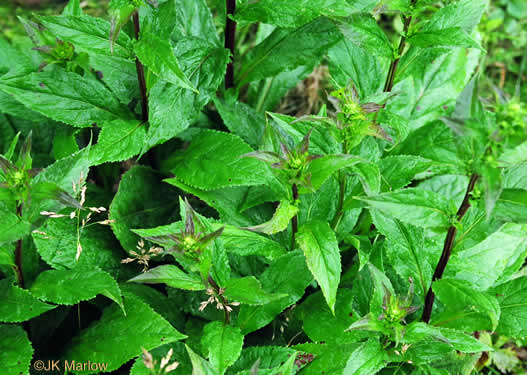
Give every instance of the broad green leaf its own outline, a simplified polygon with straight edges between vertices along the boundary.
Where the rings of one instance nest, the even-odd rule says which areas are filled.
[[[500,307],[495,297],[487,293],[475,291],[463,281],[443,278],[434,282],[432,286],[435,294],[445,307],[438,315],[434,317],[432,324],[438,326],[453,328],[467,332],[486,330],[494,331],[497,327],[500,316]]]
[[[109,212],[109,218],[116,221],[111,224],[114,233],[126,251],[134,250],[140,237],[131,232],[131,228],[146,227],[154,227],[178,218],[177,209],[178,205],[176,189],[162,182],[160,174],[144,166],[135,166],[123,175],[118,190],[113,199]]]
[[[340,279],[341,268],[340,253],[336,236],[327,222],[318,221],[314,221],[303,225],[298,229],[296,240],[303,251],[306,257],[307,266],[317,281],[323,293],[330,310],[335,314],[335,307],[337,290]]]
[[[511,338],[520,338],[527,335],[527,277],[519,277],[493,288],[489,292],[496,296],[501,309],[501,314],[499,324],[496,331]]]
[[[377,229],[386,236],[387,240],[385,249],[387,257],[391,264],[399,275],[405,280],[411,277],[415,282],[417,294],[423,298],[427,292],[432,280],[433,270],[437,262],[439,254],[439,249],[432,245],[425,238],[425,231],[421,228],[401,222],[396,219],[391,219],[387,217],[378,210],[372,210],[373,221]]]
[[[393,55],[393,49],[389,40],[384,32],[380,27],[375,19],[369,14],[361,13],[363,14],[355,14],[348,18],[345,22],[339,23],[338,27],[346,39],[357,46],[362,48],[368,52],[378,56],[380,56],[391,59]]]
[[[216,321],[208,324],[204,327],[203,334],[201,338],[201,344],[205,353],[208,353],[208,357],[211,364],[217,369],[219,374],[224,374],[226,369],[232,365],[237,360],[240,355],[243,345],[244,338],[239,328],[231,325],[226,325],[221,322]]]
[[[467,281],[475,290],[484,291],[498,283],[507,281],[522,265],[527,255],[527,230],[525,225],[508,223],[504,225],[485,239],[471,247],[452,254],[445,272],[444,277]]]
[[[521,189],[504,189],[496,202],[496,205],[493,214],[496,218],[509,222],[527,224],[527,190]]]
[[[128,281],[149,284],[158,284],[163,283],[171,287],[186,290],[204,290],[205,288],[201,279],[197,275],[184,272],[178,267],[174,265],[162,265],[151,269],[129,280]]]
[[[341,154],[342,155],[327,155],[316,159],[311,162],[306,169],[306,174],[311,174],[311,184],[316,191],[332,174],[341,169],[353,166],[365,160],[357,156]]]
[[[107,55],[112,55],[109,41],[110,23],[102,18],[97,18],[85,15],[81,16],[67,15],[69,16],[40,16],[39,20],[51,33],[62,40],[73,44],[76,52],[83,52]],[[130,39],[126,33],[120,33],[113,45],[113,55],[120,57],[127,58],[131,57],[132,51],[132,44]]]
[[[372,338],[365,342],[352,352],[344,370],[342,374],[347,375],[375,374],[386,366],[385,354],[383,349],[377,338]]]
[[[337,345],[322,343],[319,344],[309,343],[293,346],[297,350],[313,354],[315,359],[298,373],[301,375],[319,375],[324,373],[331,374],[342,374],[350,355],[361,345],[357,343],[350,343],[341,345]]]
[[[350,78],[356,87],[360,98],[364,98],[368,96],[376,93],[383,89],[384,81],[377,78],[384,75],[388,68],[388,59],[368,52],[364,47],[355,43],[349,39],[345,38],[329,50],[328,54],[329,58],[329,67],[332,78],[335,79],[339,86],[344,87],[349,84]]]
[[[457,350],[463,353],[475,353],[490,350],[488,346],[479,341],[475,338],[460,331],[451,329],[435,327],[421,322],[413,322],[407,326],[406,331],[401,341],[408,344],[417,344],[423,341],[428,342],[432,341],[436,351],[443,351],[441,352]]]
[[[80,242],[83,249],[78,262],[76,262],[77,244],[77,228],[75,222],[67,217],[63,218],[49,219],[38,231],[31,233],[38,252],[44,261],[55,269],[72,269],[78,266],[85,266],[89,268],[97,266],[106,271],[116,278],[124,271],[120,263],[121,257],[125,257],[125,253],[120,254],[119,245],[113,236],[109,228],[99,225],[86,226],[81,232]]]
[[[172,355],[168,366],[174,362],[174,361],[179,363],[178,367],[168,374],[173,375],[191,375],[192,371],[192,366],[184,343],[180,342],[173,342],[173,343],[161,346],[148,352],[153,356],[154,361],[160,363],[162,358],[166,356],[170,350],[174,351]],[[145,366],[142,356],[139,356],[135,361],[134,365],[130,371],[130,375],[151,375],[151,370]]]
[[[221,237],[227,252],[243,256],[256,255],[264,256],[269,259],[274,259],[284,254],[285,250],[279,243],[257,233],[238,228],[231,225],[225,225]],[[218,224],[213,224],[213,229],[217,230],[224,225]]]
[[[478,1],[463,0],[450,4],[437,11],[430,20],[423,28],[427,30],[439,30],[452,27],[460,27],[469,34],[472,30],[478,24],[483,13],[486,8],[488,1],[486,0]]]
[[[0,337],[3,337],[0,341],[0,371],[4,374],[28,374],[29,369],[34,351],[25,331],[21,326],[0,324]]]
[[[85,180],[88,174],[91,163],[90,157],[89,148],[85,148],[65,158],[59,160],[50,165],[38,174],[33,180],[33,185],[44,182],[49,182],[53,183],[73,196],[74,193],[72,185],[74,183],[78,184],[81,177]]]
[[[456,100],[468,82],[479,62],[480,49],[474,49],[467,51],[461,48],[448,49],[438,48],[423,49],[412,45],[399,61],[393,92],[401,92],[387,103],[386,109],[406,119],[408,130],[414,130],[435,121],[441,116],[449,114],[455,106]],[[416,148],[423,152],[420,156],[434,160],[437,160],[423,153],[430,153],[436,149],[456,149],[455,144],[436,143],[434,148],[425,148],[417,144],[439,134],[426,133],[422,140],[410,138],[414,143],[410,148]],[[404,154],[412,154],[402,148]],[[437,161],[446,161],[444,158]]]
[[[450,218],[455,211],[455,207],[449,202],[442,197],[430,191],[417,188],[411,188],[393,192],[385,193],[376,196],[362,197],[355,198],[366,202],[369,206],[379,210],[386,214],[403,222],[425,228],[432,227],[438,227],[447,228],[450,224]]]
[[[295,353],[295,350],[284,346],[251,346],[243,349],[239,358],[228,371],[236,374],[252,367],[256,361],[260,361],[258,367],[262,374],[264,370],[277,368]]]
[[[55,120],[60,121],[78,127],[90,127],[95,123],[113,120],[117,118],[129,119],[132,115],[128,109],[118,101],[112,93],[101,83],[95,80],[72,73],[59,70],[54,71],[33,73],[23,78],[0,81],[0,89],[12,95],[18,100],[24,103],[27,107]]]
[[[335,311],[334,315],[325,302],[324,296],[320,291],[310,295],[295,309],[295,313],[298,319],[302,321],[302,328],[306,335],[314,342],[324,342],[334,344],[341,344],[355,342],[359,340],[363,337],[367,337],[369,333],[354,331],[345,331],[349,326],[358,319],[353,308],[353,295],[350,289],[339,288],[337,292]]]
[[[270,293],[279,294],[287,294],[288,296],[276,300],[262,306],[252,306],[242,305],[237,319],[237,323],[244,335],[265,326],[272,321],[279,313],[299,300],[304,293],[305,288],[311,283],[312,277],[310,272],[307,267],[304,255],[298,251],[292,251],[273,261],[269,267],[264,271],[260,277],[260,281],[264,290]]]
[[[125,317],[119,307],[113,304],[105,309],[100,319],[85,329],[69,343],[63,359],[75,358],[76,362],[100,362],[109,364],[106,371],[112,371],[117,369],[126,362],[142,353],[141,347],[150,350],[161,345],[186,338],[186,336],[180,333],[168,323],[165,319],[155,312],[147,305],[134,296],[125,294],[124,299],[124,306],[127,313]],[[96,371],[89,371],[88,374]]]
[[[274,214],[272,218],[268,221],[264,223],[250,227],[243,228],[252,231],[259,232],[267,234],[275,234],[286,230],[292,218],[298,214],[299,208],[292,204],[287,201],[281,201]]]
[[[0,245],[0,265],[6,265],[13,266],[15,265],[14,256],[14,246],[6,245]]]
[[[486,214],[488,220],[501,193],[503,188],[502,181],[502,173],[501,169],[492,167],[489,165],[483,167],[481,171],[481,179],[483,184],[484,190],[484,197]]]
[[[219,375],[219,372],[213,367],[211,363],[207,361],[194,352],[186,343],[185,346],[192,363],[192,375]]]
[[[290,71],[300,66],[309,65],[314,66],[328,49],[340,40],[341,35],[334,24],[326,18],[321,17],[297,29],[277,29],[247,54],[241,65],[243,68],[237,76],[237,86],[240,87],[247,83],[276,75],[284,71]]]
[[[0,281],[0,300],[3,302],[0,305],[0,322],[11,323],[23,322],[31,319],[57,307],[56,305],[52,305],[42,302],[35,297],[28,291],[12,284],[11,279],[5,279]]]
[[[397,155],[384,158],[380,160],[379,165],[381,170],[382,178],[383,191],[400,189],[405,187],[412,182],[412,180],[422,177],[428,176],[436,171],[441,170],[441,163],[440,163],[417,156],[405,155]]]
[[[392,151],[392,153],[403,156],[412,156],[421,157],[435,162],[450,168],[454,171],[458,170],[462,171],[463,165],[462,161],[459,157],[453,132],[442,122],[437,121],[426,125],[411,133],[406,141],[404,141]]]
[[[139,41],[134,46],[134,51],[139,59],[146,67],[160,78],[175,85],[192,90],[198,93],[186,75],[181,70],[177,59],[173,52],[172,47],[168,41],[162,39],[151,33],[142,33]]]
[[[0,232],[0,244],[7,242],[11,242],[19,239],[28,234],[31,228],[31,224],[18,216],[13,212],[9,211],[4,207],[0,206],[0,226],[2,229]]]
[[[206,0],[180,0],[175,2],[177,14],[175,18],[176,24],[174,32],[177,36],[178,39],[184,37],[191,37],[202,38],[210,42],[214,42],[215,45],[220,46],[220,41],[217,34],[215,23],[216,19],[214,19]],[[165,20],[166,23],[173,22],[173,19]],[[164,21],[162,18],[159,23]]]
[[[511,149],[506,149],[503,154],[499,156],[498,161],[500,164],[500,166],[509,166],[521,163],[527,161],[527,142],[524,142],[519,145]]]
[[[90,150],[90,157],[91,165],[97,165],[108,162],[124,161],[141,153],[146,137],[146,125],[137,120],[130,120],[128,121],[119,119],[114,121],[101,124],[102,129],[99,135],[98,142]]]
[[[427,27],[426,31],[420,31],[414,34],[408,39],[408,43],[423,48],[442,46],[474,48],[481,48],[478,43],[471,38],[461,27],[453,27],[437,30],[429,30]]]
[[[202,132],[176,160],[176,165],[172,170],[176,177],[188,184],[206,190],[216,189],[231,186],[246,186],[264,184],[273,178],[267,165],[255,159],[240,156],[254,151],[242,139],[232,134],[208,130]]]
[[[238,22],[247,23],[261,22],[267,24],[275,25],[279,27],[288,28],[299,27],[313,20],[321,15],[333,16],[339,9],[351,11],[354,9],[344,0],[301,0],[292,2],[287,0],[263,0],[258,2],[244,2],[236,10],[235,18]]]
[[[226,282],[224,286],[224,296],[230,301],[238,302],[249,305],[264,305],[276,299],[286,297],[286,294],[274,294],[264,291],[258,279],[252,276],[246,276],[248,277],[237,278],[233,278]]]
[[[233,100],[221,100],[217,98],[214,99],[214,103],[225,125],[233,134],[237,135],[254,148],[258,147],[262,139],[265,125],[265,115],[255,111],[252,107],[245,103]]]
[[[101,270],[96,267],[88,268],[79,267],[72,270],[51,270],[40,273],[29,289],[32,294],[44,301],[58,304],[71,305],[94,298],[99,294],[106,296],[123,308],[121,292],[117,283],[109,274]]]
[[[187,37],[180,40],[175,44],[174,53],[178,58],[179,64],[182,71],[190,80],[193,86],[199,91],[199,95],[192,91],[172,84],[165,81],[160,80],[151,87],[148,94],[149,106],[149,122],[150,126],[147,136],[147,142],[144,146],[143,151],[144,152],[155,145],[163,143],[179,134],[196,121],[202,108],[214,97],[219,86],[223,81],[228,60],[228,51],[207,40],[191,37]]]

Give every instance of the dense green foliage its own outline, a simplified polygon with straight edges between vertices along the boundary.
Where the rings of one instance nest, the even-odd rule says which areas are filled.
[[[525,1],[447,0],[110,0],[107,15],[87,15],[78,0],[70,0],[59,15],[39,12],[18,17],[29,38],[8,27],[0,41],[0,375],[39,373],[58,360],[57,373],[83,373],[211,375],[334,375],[523,373],[527,368],[527,115],[525,83],[527,35]],[[287,110],[299,81],[306,86],[306,100],[295,111]]]

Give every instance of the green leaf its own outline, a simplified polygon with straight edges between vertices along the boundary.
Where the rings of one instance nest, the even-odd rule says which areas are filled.
[[[28,234],[31,228],[31,224],[21,218],[13,212],[8,211],[5,207],[0,206],[0,226],[2,229],[0,232],[0,244],[7,242],[11,242],[19,239]]]
[[[480,292],[474,290],[465,282],[457,280],[444,278],[436,281],[432,284],[433,290],[437,297],[445,307],[434,319],[432,324],[438,326],[442,326],[456,329],[467,332],[486,330],[494,331],[497,327],[500,316],[500,307],[496,298],[488,293]]]
[[[377,56],[364,49],[364,46],[360,46],[349,39],[345,38],[329,50],[328,54],[329,58],[329,68],[332,78],[335,79],[340,87],[344,87],[349,84],[350,78],[356,87],[360,98],[365,98],[382,90],[384,84],[383,80],[377,79],[388,71],[388,59]]]
[[[109,218],[116,221],[111,224],[114,233],[125,250],[129,251],[134,249],[140,237],[132,232],[131,228],[146,227],[155,227],[164,223],[178,218],[177,207],[178,207],[177,192],[174,188],[162,182],[160,174],[146,167],[136,165],[123,175],[118,190],[113,199],[109,212]]]
[[[171,46],[168,40],[164,40],[151,33],[142,33],[139,41],[134,46],[134,51],[139,59],[146,67],[160,78],[177,86],[193,90],[198,93],[189,79],[180,68],[178,60],[174,54]]]
[[[141,153],[146,137],[146,126],[137,120],[125,120],[120,119],[113,121],[101,124],[102,129],[99,135],[98,142],[90,150],[90,157],[91,165],[97,165],[109,162],[123,161],[131,158]]]
[[[365,342],[352,352],[350,357],[342,374],[345,375],[375,374],[386,366],[385,354],[383,349],[377,338],[372,338]]]
[[[158,284],[163,283],[171,287],[180,289],[197,291],[206,289],[205,288],[202,281],[198,275],[186,273],[178,267],[174,265],[162,265],[151,269],[129,280],[128,281],[149,284]]]
[[[526,337],[527,333],[527,277],[519,277],[498,286],[488,291],[497,297],[501,310],[500,320],[496,331],[509,337],[516,338]]]
[[[242,69],[237,77],[237,86],[240,87],[247,83],[276,75],[285,71],[291,71],[300,66],[308,65],[313,66],[317,64],[328,49],[340,40],[341,36],[334,24],[326,18],[322,17],[296,29],[277,29],[262,42],[249,52],[241,62]]]
[[[96,267],[90,268],[79,267],[72,270],[51,270],[40,273],[29,289],[32,294],[44,301],[65,305],[73,305],[77,303],[95,298],[98,294],[102,294],[112,300],[124,309],[120,290],[116,281],[107,273],[101,270]]]
[[[97,18],[85,15],[81,16],[76,16],[72,15],[64,16],[42,16],[38,17],[41,23],[53,34],[61,40],[69,42],[73,44],[76,52],[83,52],[107,55],[112,55],[109,42],[110,22],[102,18]],[[120,33],[113,45],[113,55],[124,58],[131,58],[132,50],[132,44],[130,39],[126,33]]]
[[[441,196],[433,192],[417,188],[410,188],[402,190],[381,194],[376,196],[362,197],[356,197],[356,199],[366,202],[369,206],[382,211],[382,212],[403,222],[425,228],[432,227],[438,227],[447,228],[450,224],[449,220],[455,211],[455,207]]]
[[[67,16],[79,16],[83,15],[82,9],[80,6],[80,0],[69,0],[68,3],[64,9],[62,13],[62,15]]]
[[[201,339],[201,344],[205,353],[208,353],[208,357],[211,364],[217,369],[219,374],[224,374],[226,369],[232,365],[239,358],[243,345],[244,338],[239,328],[230,325],[226,325],[221,322],[215,321],[206,325],[203,330],[203,335]]]
[[[425,30],[439,30],[454,27],[461,27],[465,32],[470,33],[479,22],[482,15],[487,6],[488,1],[485,0],[476,2],[469,0],[463,0],[450,4],[442,8],[435,13],[430,20],[424,27]]]
[[[475,41],[460,27],[452,27],[439,30],[432,30],[420,31],[412,35],[408,40],[409,43],[422,48],[427,48],[441,46],[461,47],[468,48],[481,48],[479,44]]]
[[[100,319],[85,329],[68,344],[64,359],[75,358],[75,362],[92,362],[107,363],[107,371],[113,371],[129,360],[141,354],[143,348],[150,350],[160,345],[187,338],[180,333],[163,318],[135,296],[125,294],[124,306],[127,313],[125,317],[121,310],[115,304],[105,308]],[[92,370],[85,373],[95,373]]]
[[[54,71],[33,73],[23,78],[0,81],[0,89],[12,95],[18,100],[24,103],[27,107],[55,120],[79,127],[91,127],[93,123],[109,121],[119,118],[129,119],[132,115],[128,109],[118,101],[112,93],[101,83],[95,80],[72,73],[59,70]]]
[[[454,253],[449,260],[448,266],[445,271],[444,277],[449,278],[453,278],[468,281],[473,289],[480,291],[484,291],[493,286],[506,281],[521,267],[527,254],[527,229],[525,225],[515,224],[509,223],[504,225],[485,239],[473,246]]]
[[[243,349],[239,358],[229,371],[236,374],[242,370],[251,368],[255,362],[260,361],[258,367],[260,371],[271,369],[278,367],[283,363],[287,361],[290,357],[294,355],[295,350],[284,346],[254,346],[250,347],[247,347]]]
[[[264,305],[269,303],[274,300],[288,296],[285,294],[275,294],[269,293],[262,289],[260,282],[254,276],[248,276],[246,277],[230,279],[224,286],[224,296],[230,301],[238,302],[249,305]]]
[[[299,228],[296,239],[301,249],[303,250],[306,257],[307,266],[320,286],[330,310],[335,314],[335,307],[337,290],[340,279],[341,267],[340,254],[337,240],[335,234],[327,222],[318,221],[314,221],[303,225]]]
[[[294,346],[295,349],[313,354],[315,357],[314,361],[301,370],[298,374],[305,375],[319,375],[324,373],[331,374],[342,374],[351,353],[361,345],[357,343],[350,343],[341,345],[327,344],[326,343],[318,344],[307,343]]]
[[[222,225],[224,228],[221,237],[227,252],[243,256],[256,255],[263,256],[271,260],[277,258],[285,253],[285,249],[277,242],[257,233],[238,228],[232,225],[212,224],[213,230],[218,230]]]
[[[180,0],[175,4],[176,6],[177,13],[175,18],[176,24],[174,31],[178,38],[187,37],[185,36],[202,38],[211,42],[214,42],[215,45],[220,46],[221,44],[216,31],[215,21],[206,0]],[[168,23],[174,20],[171,19]]]
[[[14,256],[14,246],[6,245],[1,245],[0,248],[0,265],[6,265],[13,266],[15,265]]]
[[[309,163],[305,173],[307,174],[311,174],[311,186],[317,191],[322,185],[332,174],[341,169],[353,166],[365,160],[357,156],[341,154],[342,155],[327,155],[316,159]]]
[[[0,324],[0,337],[3,337],[0,341],[0,371],[5,374],[26,374],[28,373],[34,351],[28,338],[26,333],[22,327],[14,325],[8,325]]]
[[[298,251],[292,251],[273,261],[260,277],[260,281],[264,290],[270,293],[277,294],[287,294],[287,296],[276,300],[262,306],[252,306],[242,305],[238,316],[237,323],[244,335],[254,331],[270,323],[279,313],[299,300],[304,293],[305,288],[311,283],[312,279],[311,274],[306,266],[305,256]]]
[[[381,170],[383,191],[390,190],[396,190],[405,187],[413,181],[416,178],[427,176],[438,170],[441,170],[441,164],[418,156],[402,155],[397,155],[384,158],[380,160],[379,165]]]
[[[375,55],[391,59],[393,55],[393,49],[391,44],[385,33],[380,27],[375,19],[369,14],[362,13],[364,14],[355,14],[350,17],[344,22],[339,24],[338,26],[344,37],[354,44]]]
[[[293,2],[286,0],[263,0],[258,2],[244,2],[236,10],[235,18],[238,22],[245,23],[249,23],[260,22],[286,28],[299,27],[313,20],[321,15],[325,15],[332,16],[338,9],[343,7],[347,10],[352,10],[345,0],[301,0]]]
[[[457,350],[463,353],[475,353],[492,350],[492,349],[475,338],[460,331],[444,328],[435,327],[421,322],[413,322],[407,326],[404,336],[402,338],[402,343],[413,344],[417,344],[424,341],[428,342],[432,341],[435,351],[447,352]]]
[[[26,321],[31,319],[57,307],[56,305],[52,305],[42,302],[36,298],[28,291],[12,284],[11,279],[0,280],[0,300],[3,302],[0,305],[0,322],[13,323]]]
[[[501,169],[492,167],[489,165],[483,167],[481,171],[481,178],[483,183],[484,191],[485,207],[487,218],[488,220],[491,214],[498,199],[501,193],[503,188],[502,183],[502,173]]]
[[[388,260],[398,274],[406,281],[410,277],[414,280],[417,290],[417,294],[424,298],[432,281],[433,270],[437,262],[438,253],[435,244],[430,244],[425,238],[425,231],[421,228],[408,224],[403,223],[396,219],[391,219],[387,217],[378,210],[372,210],[373,221],[377,229],[387,237],[387,244],[385,249]]]
[[[39,183],[47,182],[56,184],[58,187],[72,195],[74,194],[72,184],[74,181],[77,185],[82,175],[84,180],[85,180],[88,175],[90,164],[91,166],[90,153],[90,148],[87,147],[65,158],[61,159],[50,165],[38,174],[32,181],[33,186]]]
[[[76,261],[77,245],[77,228],[75,223],[68,217],[47,220],[43,227],[37,232],[32,232],[33,240],[38,252],[44,261],[54,268],[62,270],[67,269],[72,269],[78,266],[85,266],[90,269],[96,266],[108,272],[113,276],[117,278],[124,271],[120,263],[121,257],[120,251],[115,251],[120,248],[118,243],[113,236],[109,228],[99,225],[87,226],[82,230],[80,240],[82,251],[78,262]],[[122,256],[126,255],[123,251]]]
[[[363,337],[367,337],[369,333],[354,331],[345,331],[349,326],[358,319],[353,308],[354,299],[351,289],[339,288],[337,292],[335,311],[334,315],[325,302],[325,298],[320,291],[310,295],[295,309],[295,314],[302,323],[302,328],[306,335],[314,342],[324,342],[334,344],[341,344],[355,342],[359,340]]]
[[[527,190],[521,189],[504,189],[496,202],[496,205],[494,211],[494,216],[499,219],[504,221],[525,224],[527,224]]]
[[[269,169],[266,164],[252,158],[239,157],[253,151],[240,137],[227,133],[207,130],[202,132],[176,160],[176,165],[172,170],[177,178],[190,185],[207,190],[216,189],[231,186],[246,186],[264,184],[273,178]]]
[[[149,122],[150,126],[147,137],[147,142],[144,146],[143,152],[156,145],[167,141],[180,133],[196,121],[202,108],[214,97],[219,86],[223,81],[228,60],[228,50],[213,44],[209,41],[192,37],[186,37],[175,44],[174,53],[177,57],[182,71],[190,80],[195,88],[199,91],[199,95],[192,91],[172,84],[165,81],[160,80],[151,87],[148,94],[149,108]]]
[[[264,223],[249,227],[243,228],[252,231],[259,232],[267,234],[275,234],[286,230],[292,218],[298,214],[299,208],[292,204],[287,201],[281,201],[274,214],[272,218],[268,221]]]
[[[192,375],[219,375],[218,371],[212,366],[210,362],[207,361],[194,352],[189,346],[185,344],[187,351],[192,363]]]
[[[245,103],[233,100],[221,100],[218,98],[214,98],[214,103],[223,121],[229,130],[234,134],[242,138],[243,140],[254,148],[259,146],[262,139],[265,123],[265,115],[255,111],[252,107]]]

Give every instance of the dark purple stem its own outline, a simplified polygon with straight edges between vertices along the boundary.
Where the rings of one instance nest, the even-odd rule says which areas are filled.
[[[448,230],[443,249],[440,259],[433,274],[432,283],[437,280],[441,279],[450,257],[457,232],[457,227],[451,225]],[[457,220],[460,221],[466,213],[470,207],[469,199],[472,192],[479,177],[477,174],[472,174],[462,203],[457,212]],[[435,295],[432,289],[432,285],[430,285],[428,292],[425,298],[425,304],[421,320],[426,323],[428,323],[431,316]]]
[[[143,65],[136,56],[135,62],[137,74],[140,90],[141,97],[142,117],[141,117],[143,122],[148,122],[148,104],[146,84]],[[138,40],[140,32],[139,15],[137,10],[133,15],[133,20],[135,39]]]

